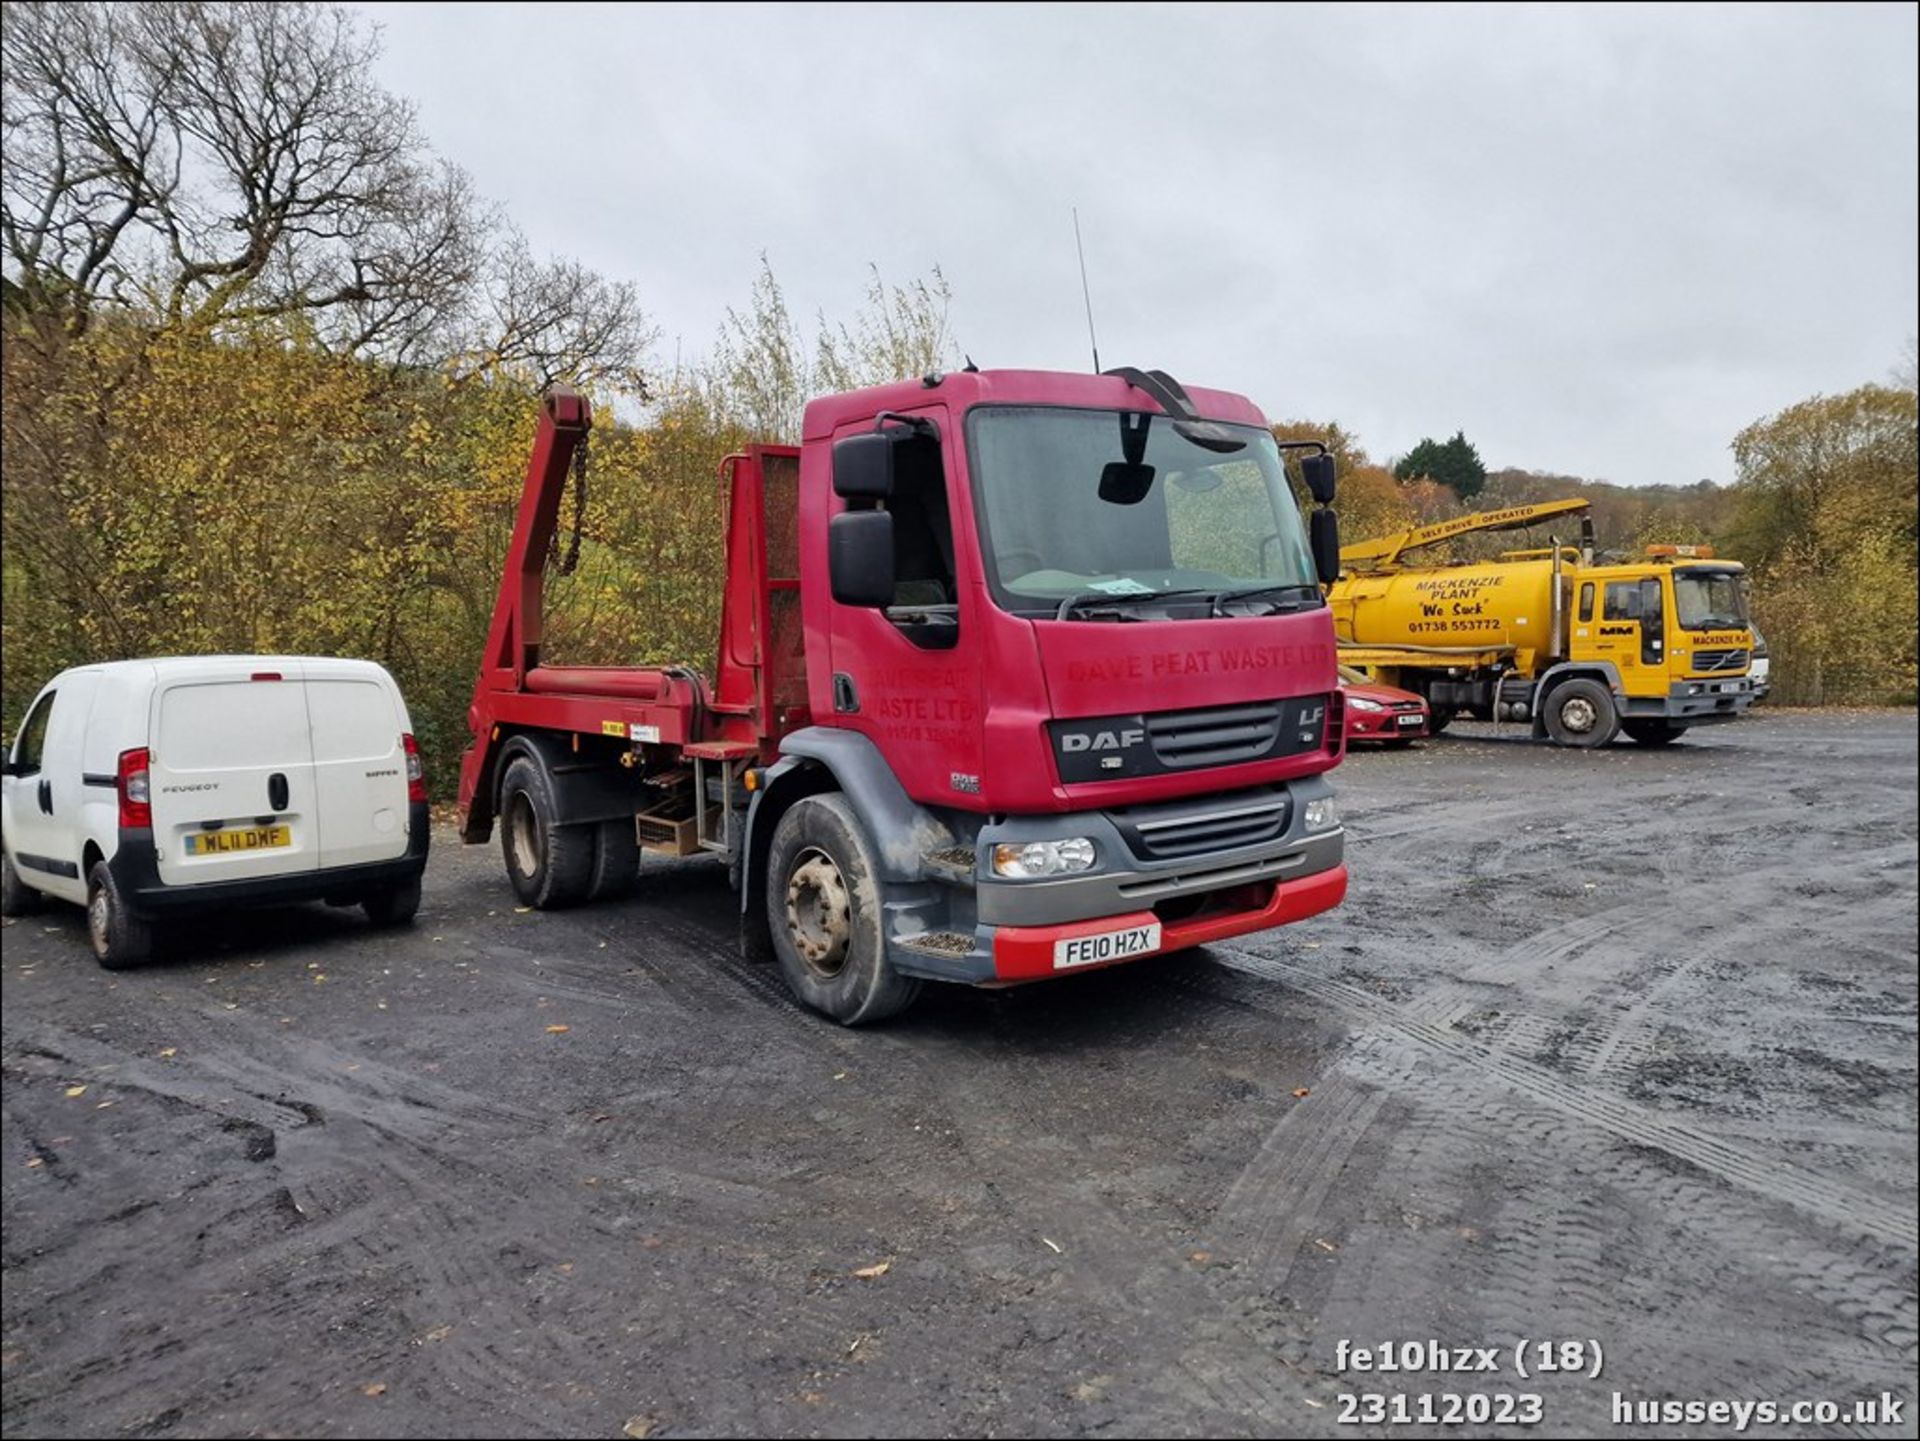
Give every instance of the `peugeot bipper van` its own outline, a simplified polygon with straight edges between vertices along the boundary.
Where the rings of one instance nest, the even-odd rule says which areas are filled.
[[[316,899],[363,906],[374,924],[407,923],[417,909],[430,836],[423,769],[404,701],[388,672],[369,661],[285,656],[204,656],[114,662],[68,669],[37,696],[0,767],[0,908],[8,917],[33,908],[47,895],[86,906],[91,944],[103,967],[136,965],[151,953],[155,923],[194,912]]]

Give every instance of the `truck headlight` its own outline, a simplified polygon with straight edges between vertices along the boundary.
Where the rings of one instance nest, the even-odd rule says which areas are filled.
[[[1363,697],[1348,696],[1346,704],[1352,709],[1363,712],[1379,712],[1388,709],[1382,703]]]
[[[1339,815],[1337,805],[1332,797],[1308,800],[1304,810],[1305,829],[1310,832],[1329,830],[1339,825]]]
[[[1016,879],[1040,878],[1087,871],[1096,861],[1096,848],[1090,839],[1078,837],[1060,840],[994,845],[992,862],[995,875]]]

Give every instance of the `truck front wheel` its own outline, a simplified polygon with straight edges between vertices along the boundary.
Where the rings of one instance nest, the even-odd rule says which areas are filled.
[[[770,846],[766,891],[768,921],[776,954],[789,988],[808,1006],[850,1027],[875,1022],[902,1011],[918,995],[919,980],[901,976],[887,962],[877,873],[857,817],[841,795],[830,793],[802,798],[781,816]]]
[[[596,827],[591,824],[562,824],[553,787],[543,767],[524,754],[509,765],[501,784],[500,807],[503,858],[513,888],[521,903],[544,910],[572,905],[586,898],[593,883],[596,857]]]
[[[1544,720],[1549,735],[1558,745],[1581,748],[1595,748],[1610,744],[1620,729],[1620,719],[1610,690],[1603,684],[1592,679],[1577,678],[1567,681],[1554,690],[1546,705]]]

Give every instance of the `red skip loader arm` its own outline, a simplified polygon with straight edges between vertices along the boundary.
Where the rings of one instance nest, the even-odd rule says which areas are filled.
[[[480,690],[519,690],[528,672],[537,665],[542,633],[543,582],[546,560],[557,526],[560,503],[574,454],[592,427],[591,408],[585,397],[567,387],[555,386],[545,396],[482,663]]]
[[[536,732],[563,739],[576,754],[585,743],[685,747],[708,760],[772,759],[778,735],[806,721],[804,660],[800,653],[797,570],[792,543],[798,451],[783,447],[754,447],[721,467],[729,495],[725,585],[715,697],[708,698],[704,681],[689,668],[555,666],[542,663],[544,577],[568,474],[593,422],[586,397],[558,385],[546,393],[467,722],[472,739],[462,761],[459,795],[462,838],[484,842],[492,828],[496,758],[509,731]],[[782,543],[769,546],[769,522]]]

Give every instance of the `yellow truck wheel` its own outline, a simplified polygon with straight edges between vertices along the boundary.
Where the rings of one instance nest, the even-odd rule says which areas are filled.
[[[1543,718],[1550,737],[1559,745],[1577,748],[1598,748],[1610,743],[1620,730],[1620,718],[1610,690],[1601,682],[1586,678],[1575,678],[1564,682],[1553,690],[1546,703]]]

